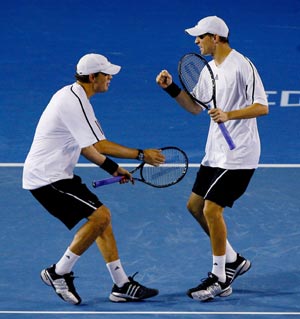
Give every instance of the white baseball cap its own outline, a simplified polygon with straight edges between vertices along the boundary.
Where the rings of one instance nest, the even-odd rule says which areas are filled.
[[[189,35],[193,36],[197,36],[202,35],[206,33],[216,34],[223,37],[227,38],[229,33],[229,29],[224,21],[220,18],[216,16],[208,16],[198,21],[197,25],[191,28],[185,30]]]
[[[110,63],[106,57],[102,55],[93,53],[91,53],[83,56],[78,62],[76,70],[77,74],[82,75],[87,75],[95,73],[102,72],[106,74],[114,75],[118,73],[120,71],[121,67],[117,65]]]

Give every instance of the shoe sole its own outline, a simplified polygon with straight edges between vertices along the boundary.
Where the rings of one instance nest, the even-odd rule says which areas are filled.
[[[72,298],[68,298],[64,297],[59,293],[56,292],[56,290],[51,281],[50,276],[47,271],[46,269],[45,269],[41,271],[40,276],[42,280],[47,286],[51,286],[59,297],[66,302],[71,304],[78,305],[81,303],[81,299],[78,295],[77,301],[73,300]]]
[[[222,297],[227,297],[231,295],[233,290],[232,291],[232,287],[230,286],[227,288],[217,296]]]
[[[239,276],[243,275],[244,274],[248,271],[249,271],[252,265],[250,261],[249,260],[245,260],[245,262],[236,273],[233,278],[231,283]]]
[[[188,291],[187,293],[188,297],[195,300],[205,302],[213,300],[216,297],[227,297],[231,295],[233,291],[231,286],[228,286],[228,287],[221,291],[220,293],[213,296],[212,294],[208,294],[205,296],[206,295],[201,296],[197,295],[197,292],[193,292],[191,293]]]
[[[123,297],[116,296],[112,294],[110,294],[109,299],[110,301],[115,302],[132,302],[139,301],[135,299],[131,299]]]
[[[159,291],[156,292],[156,293],[143,298],[138,298],[122,296],[117,296],[111,293],[109,297],[109,300],[113,302],[136,302],[141,301],[146,299],[151,298],[159,294]]]
[[[248,260],[246,260],[246,262],[240,270],[240,272],[236,275],[239,276],[240,276],[247,272],[249,269],[250,271],[250,269],[252,265],[250,261]]]
[[[41,271],[40,276],[43,282],[48,286],[52,286],[50,278],[46,269],[45,269]]]
[[[240,264],[238,268],[236,269],[232,278],[231,279],[230,284],[232,284],[237,277],[242,275],[248,271],[250,270],[252,264],[251,263],[249,260],[244,260],[244,262]],[[229,276],[230,278],[230,275]]]

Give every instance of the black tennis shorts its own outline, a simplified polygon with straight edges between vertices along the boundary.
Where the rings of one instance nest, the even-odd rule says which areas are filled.
[[[81,220],[89,216],[98,208],[103,205],[95,194],[92,193],[82,181],[80,177],[76,175],[71,179],[67,179],[61,180],[34,190],[30,190],[32,194],[42,205],[48,212],[60,220],[70,229],[71,229]]]
[[[243,169],[231,170],[219,168],[205,166],[201,165],[199,170],[192,190],[194,193],[223,207],[232,207],[234,203],[246,190],[253,174],[256,169]]]

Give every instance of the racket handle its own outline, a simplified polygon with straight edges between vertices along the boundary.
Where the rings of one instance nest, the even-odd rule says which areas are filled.
[[[220,129],[231,151],[232,150],[236,147],[236,146],[231,137],[225,125],[223,124],[225,123],[218,123]]]
[[[92,186],[95,188],[102,186],[107,185],[121,181],[121,179],[124,177],[122,176],[115,176],[117,177],[113,177],[101,180],[93,181]]]

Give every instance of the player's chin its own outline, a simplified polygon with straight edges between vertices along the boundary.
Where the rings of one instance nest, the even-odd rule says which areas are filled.
[[[109,86],[107,85],[101,89],[101,90],[99,91],[103,93],[108,91],[109,90]]]

